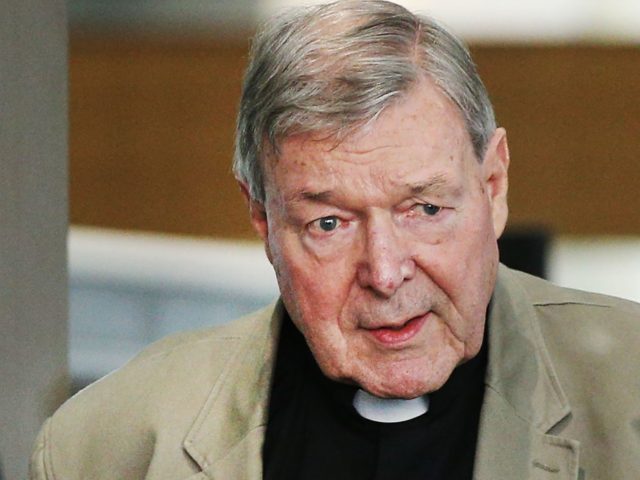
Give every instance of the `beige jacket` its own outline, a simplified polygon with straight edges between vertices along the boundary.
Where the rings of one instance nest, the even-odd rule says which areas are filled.
[[[640,480],[640,306],[627,301],[555,287],[539,279],[501,267],[490,318],[489,359],[474,478],[480,480],[565,479],[596,480]],[[170,337],[148,348],[128,365],[74,396],[44,425],[35,446],[31,467],[31,479],[107,479],[228,480],[261,478],[261,447],[265,430],[268,396],[277,334],[283,311],[279,304],[222,327]]]

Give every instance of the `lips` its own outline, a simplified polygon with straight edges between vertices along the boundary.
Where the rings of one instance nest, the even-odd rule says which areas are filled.
[[[426,321],[429,314],[427,314],[411,318],[403,324],[396,326],[388,326],[377,328],[367,329],[368,332],[379,342],[386,345],[397,345],[406,342],[415,336],[419,332]]]

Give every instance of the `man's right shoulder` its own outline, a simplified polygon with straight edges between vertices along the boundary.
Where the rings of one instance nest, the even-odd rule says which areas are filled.
[[[68,400],[45,424],[37,441],[32,468],[32,478],[88,478],[87,473],[108,469],[111,475],[103,478],[146,478],[145,465],[158,450],[167,449],[167,456],[175,455],[176,468],[188,468],[188,464],[180,466],[181,444],[217,381],[234,362],[241,362],[243,353],[256,337],[268,335],[273,305],[247,316],[220,326],[172,335],[149,346],[124,366],[81,391]],[[58,473],[34,475],[33,469]],[[176,478],[189,472],[175,471]]]
[[[123,369],[134,368],[140,363],[149,362],[160,362],[172,355],[190,352],[194,353],[199,351],[198,347],[228,341],[235,342],[251,338],[258,333],[259,325],[270,320],[274,308],[273,304],[227,323],[201,329],[181,332],[169,335],[149,345],[124,366]],[[118,370],[111,375],[118,374]]]

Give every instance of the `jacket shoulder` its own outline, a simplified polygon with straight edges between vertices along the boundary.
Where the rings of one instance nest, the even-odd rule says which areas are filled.
[[[271,306],[255,313],[221,326],[169,336],[149,346],[123,367],[86,388],[67,401],[44,425],[36,445],[33,467],[51,474],[35,478],[94,478],[149,478],[148,469],[155,456],[163,456],[163,478],[183,478],[195,472],[195,466],[182,452],[182,443],[216,382],[252,339],[265,332],[273,311]]]
[[[640,304],[633,301],[608,295],[591,292],[558,286],[549,281],[518,271],[505,268],[501,270],[501,274],[505,275],[510,281],[514,281],[520,284],[525,291],[532,304],[537,306],[571,304],[620,309],[622,311],[627,311],[632,314],[640,315]]]
[[[545,280],[520,272],[509,271],[510,280],[519,284],[521,291],[525,292],[527,302],[535,309],[538,325],[543,334],[544,340],[551,353],[557,356],[564,352],[573,352],[574,359],[587,358],[591,361],[612,361],[622,351],[627,362],[640,361],[640,350],[636,347],[640,341],[640,304],[632,301],[616,297],[557,286]]]
[[[215,343],[228,340],[233,342],[248,338],[256,334],[256,324],[263,322],[268,322],[273,311],[273,305],[264,308],[245,316],[222,325],[172,334],[165,337],[147,346],[122,368],[131,368],[141,363],[149,361],[159,361],[163,358],[189,349],[200,344]]]

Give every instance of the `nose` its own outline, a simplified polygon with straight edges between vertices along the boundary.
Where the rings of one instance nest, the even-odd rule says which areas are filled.
[[[391,218],[371,220],[367,226],[365,236],[365,249],[357,271],[358,281],[361,287],[370,289],[380,296],[390,299],[405,281],[414,277],[416,266],[408,248],[406,240],[400,235]]]

